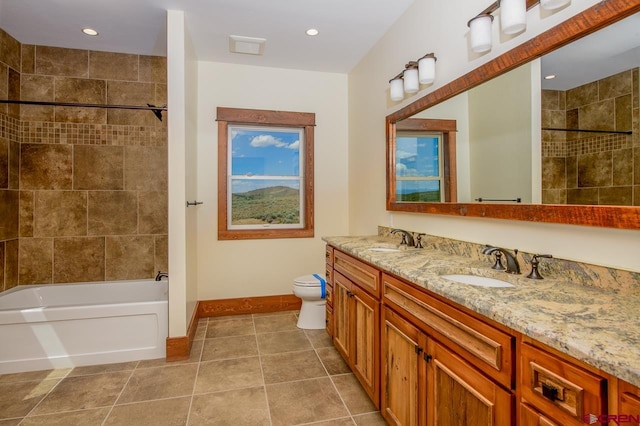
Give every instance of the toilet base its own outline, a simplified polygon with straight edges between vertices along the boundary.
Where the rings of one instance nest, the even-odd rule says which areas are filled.
[[[324,329],[326,326],[326,315],[325,300],[313,301],[303,301],[301,307],[297,324],[297,327],[303,329]]]

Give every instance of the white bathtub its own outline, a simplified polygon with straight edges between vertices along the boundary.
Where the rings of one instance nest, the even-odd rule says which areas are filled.
[[[0,294],[0,374],[56,368],[112,363],[165,357],[166,340],[168,332],[168,285],[167,281],[135,280],[128,281],[18,286]]]

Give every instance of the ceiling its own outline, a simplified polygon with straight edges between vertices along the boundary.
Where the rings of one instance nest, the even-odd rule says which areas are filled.
[[[24,44],[31,44],[149,55],[166,56],[166,10],[181,10],[185,12],[185,20],[199,60],[339,73],[348,73],[415,0],[101,0],[0,0],[0,27]],[[229,53],[229,35],[267,38],[264,56]],[[95,28],[100,33],[98,37],[85,36],[80,30],[85,27]],[[306,36],[305,31],[312,26],[321,32],[315,37]]]

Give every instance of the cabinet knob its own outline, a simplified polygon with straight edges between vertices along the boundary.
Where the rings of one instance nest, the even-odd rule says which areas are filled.
[[[424,355],[424,359],[428,364],[431,361],[432,357],[430,354],[425,353]]]
[[[417,345],[416,344],[414,348],[416,353],[416,354],[420,355],[423,351],[423,348],[422,348]]]

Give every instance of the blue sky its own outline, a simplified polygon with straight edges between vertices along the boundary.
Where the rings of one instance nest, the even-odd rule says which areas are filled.
[[[396,176],[437,176],[439,172],[438,157],[438,137],[418,137],[398,136],[396,143]]]
[[[232,141],[231,146],[232,154],[232,172],[234,176],[244,175],[248,177],[267,175],[277,177],[286,176],[299,177],[300,133],[289,129],[278,130],[268,129],[251,129],[243,128],[239,130],[232,127],[231,131]],[[264,187],[284,185],[299,189],[299,180],[253,180],[245,179],[239,180],[233,179],[232,192],[244,192]]]

